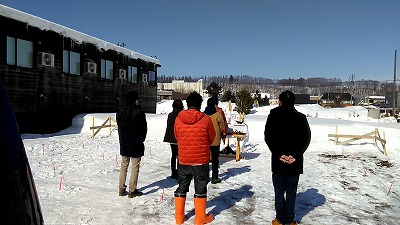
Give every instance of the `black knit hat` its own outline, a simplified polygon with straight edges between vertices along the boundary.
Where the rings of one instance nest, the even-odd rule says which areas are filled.
[[[288,90],[284,91],[279,95],[279,100],[281,101],[282,105],[294,105],[295,101],[295,97],[294,93]]]

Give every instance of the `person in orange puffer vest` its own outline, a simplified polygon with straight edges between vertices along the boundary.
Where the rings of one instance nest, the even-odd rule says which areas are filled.
[[[178,146],[178,163],[177,168],[178,172],[178,176],[177,180],[179,185],[175,192],[175,214],[176,224],[182,224],[184,221],[186,196],[192,179],[194,179],[195,192],[194,196],[195,214],[195,225],[199,225],[209,223],[213,220],[213,215],[205,213],[207,198],[207,185],[209,181],[209,157],[210,147],[216,136],[213,124],[210,118],[200,111],[202,100],[203,100],[200,94],[196,92],[192,92],[186,99],[187,105],[187,110],[181,111],[175,121],[174,131]]]

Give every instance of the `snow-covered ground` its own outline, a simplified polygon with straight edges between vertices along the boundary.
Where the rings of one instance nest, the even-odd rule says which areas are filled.
[[[115,114],[89,114],[76,116],[71,127],[58,133],[49,135],[23,134],[23,139],[35,181],[46,225],[75,224],[175,224],[173,194],[178,182],[170,178],[170,145],[162,142],[166,125],[167,115],[171,110],[172,101],[162,101],[157,106],[157,114],[147,114],[148,126],[148,135],[145,142],[146,150],[141,163],[138,186],[145,195],[131,199],[118,196],[118,179],[120,158],[117,130],[104,129],[92,139],[90,127],[94,117],[95,125],[100,125],[110,116],[115,118]],[[302,224],[347,224],[397,224],[400,220],[400,125],[392,119],[374,119],[367,117],[367,110],[362,107],[352,107],[337,109],[325,109],[317,105],[302,105],[295,108],[307,115],[312,132],[311,144],[305,154],[304,174],[300,176],[296,207],[296,219]],[[275,217],[273,188],[271,180],[270,152],[263,138],[265,122],[270,110],[277,105],[256,108],[245,118],[249,131],[249,139],[244,146],[244,159],[237,162],[231,158],[221,158],[220,167],[221,184],[208,184],[208,195],[207,212],[214,214],[215,220],[210,224],[227,225],[236,224],[240,225],[267,224]],[[346,145],[335,145],[334,139],[327,136],[336,132],[336,126],[339,134],[350,134],[359,135],[371,132],[377,128],[381,137],[387,139],[386,154],[380,142],[375,146],[373,140],[361,139]],[[184,224],[193,224],[194,216],[193,196],[194,192],[192,183],[186,202],[186,220]],[[225,111],[227,115],[232,117],[233,122],[236,118],[236,113]],[[227,111],[227,102],[218,105]],[[234,149],[234,140],[229,142]]]

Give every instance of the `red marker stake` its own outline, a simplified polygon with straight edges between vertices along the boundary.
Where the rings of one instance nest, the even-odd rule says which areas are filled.
[[[62,189],[62,182],[65,181],[64,175],[62,175],[60,179],[59,186],[59,191],[63,190]]]
[[[160,198],[160,202],[163,202],[164,194],[165,194],[165,190],[163,187],[163,191]]]

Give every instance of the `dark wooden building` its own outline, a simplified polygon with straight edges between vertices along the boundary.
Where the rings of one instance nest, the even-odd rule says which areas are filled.
[[[311,104],[310,98],[310,94],[295,94],[295,104]]]
[[[22,132],[46,133],[59,131],[71,125],[71,120],[75,115],[83,113],[108,113],[116,112],[122,105],[123,97],[126,92],[134,90],[138,92],[142,102],[142,109],[148,113],[156,113],[157,89],[157,69],[161,66],[158,59],[140,54],[118,45],[113,44],[31,15],[0,4],[0,79],[7,91]]]

